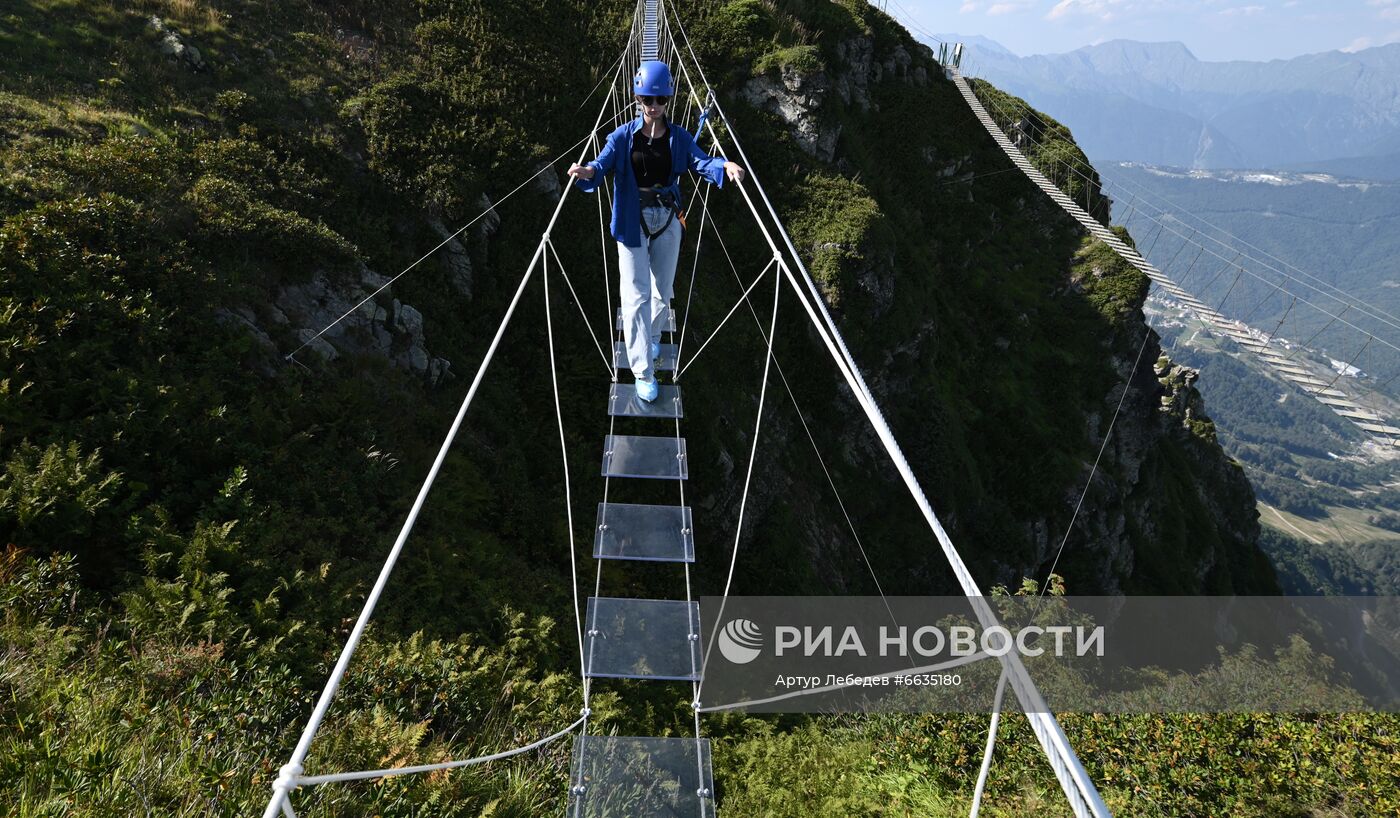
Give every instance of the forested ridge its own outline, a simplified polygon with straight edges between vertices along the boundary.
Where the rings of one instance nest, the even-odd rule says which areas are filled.
[[[558,198],[563,160],[385,293],[351,330],[284,360],[316,330],[304,312],[397,273],[580,138],[602,98],[589,96],[626,40],[632,6],[571,0],[210,3],[197,0],[16,0],[0,15],[0,507],[0,800],[16,815],[244,815],[262,807]],[[679,5],[702,59],[940,513],[984,588],[1043,573],[1065,527],[1142,332],[1143,279],[1054,213],[1006,164],[923,49],[881,12],[853,0],[704,1]],[[440,761],[518,746],[575,720],[579,704],[567,542],[540,289],[523,303],[308,761],[309,773]],[[1394,717],[1350,715],[1065,716],[1064,727],[1109,804],[1121,815],[1394,814],[1400,749]],[[1060,571],[1075,592],[1274,592],[1247,483],[1221,453],[1189,383],[1144,367]],[[965,812],[985,736],[985,715],[706,717],[725,815],[909,815]],[[945,593],[955,587],[900,488],[791,306],[775,345],[889,593]],[[832,507],[789,403],[769,421],[735,593],[871,593],[874,586]],[[737,322],[686,378],[702,594],[721,589],[738,493],[730,474],[751,433],[762,350],[756,329]],[[456,772],[299,791],[299,815],[543,815],[563,812],[570,745],[564,741],[510,761]],[[585,326],[556,288],[554,307],[581,558],[587,560],[606,382]],[[1063,801],[1023,718],[1007,717],[983,815],[1063,812]],[[637,735],[687,735],[688,689],[622,683],[594,692],[594,730]],[[604,323],[596,202],[579,196],[553,234],[596,324]],[[761,97],[791,77],[832,82],[813,112],[834,149],[814,154]],[[735,296],[722,256],[703,258],[696,295],[697,331],[711,332]],[[717,194],[711,210],[741,270],[758,271],[768,251],[743,242],[743,203]],[[675,579],[641,572],[610,592],[659,596]],[[1327,684],[1327,670],[1306,653],[1293,666]]]

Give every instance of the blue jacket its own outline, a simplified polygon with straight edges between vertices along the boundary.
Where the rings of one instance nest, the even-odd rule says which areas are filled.
[[[610,134],[599,156],[586,164],[596,169],[592,179],[575,178],[575,184],[584,192],[592,192],[601,186],[605,175],[614,175],[614,195],[610,233],[616,240],[629,247],[643,247],[640,223],[640,195],[631,160],[633,135],[643,126],[643,118],[639,116],[634,121],[620,126]],[[722,187],[725,178],[723,167],[726,161],[723,157],[712,157],[703,152],[689,132],[675,123],[668,123],[672,164],[671,179],[666,189],[679,199],[679,176],[687,171],[695,171],[717,186]]]

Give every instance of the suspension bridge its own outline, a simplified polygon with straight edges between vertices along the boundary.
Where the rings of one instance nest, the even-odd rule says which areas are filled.
[[[682,375],[709,340],[690,356],[685,349],[687,314],[668,313],[659,370],[673,374],[655,402],[643,402],[617,374],[628,362],[615,337],[610,350],[593,336],[609,377],[599,380],[598,406],[606,411],[608,432],[598,444],[599,473],[604,481],[593,527],[593,595],[582,597],[585,570],[579,565],[570,466],[559,387],[551,288],[563,284],[584,309],[550,235],[573,190],[564,189],[373,587],[286,763],[280,768],[263,816],[295,818],[298,791],[345,782],[456,769],[521,755],[573,735],[567,814],[573,818],[625,814],[714,816],[718,810],[710,744],[704,733],[704,672],[715,634],[706,643],[690,575],[701,551],[686,493],[691,455],[683,433]],[[416,766],[305,774],[307,756],[400,555],[506,332],[537,271],[541,280],[568,529],[573,608],[581,697],[577,720],[532,743],[484,756]],[[757,409],[722,599],[728,598],[735,574],[751,483],[773,374],[793,397],[772,347],[784,294],[800,308],[914,500],[982,628],[998,625],[995,614],[936,515],[760,179],[704,73],[671,0],[638,0],[627,44],[605,74],[606,92],[591,131],[571,147],[580,163],[610,129],[633,118],[633,106],[623,81],[646,59],[673,63],[685,88],[686,109],[672,118],[709,138],[715,153],[741,162],[749,171],[748,183],[734,185],[772,259],[747,283],[729,258],[731,270],[743,293],[709,339],[742,307],[746,306],[766,346]],[[1256,352],[1281,374],[1372,434],[1396,446],[1399,430],[1343,391],[1294,366],[1248,329],[1199,301],[1100,223],[1039,171],[1005,134],[958,70],[956,50],[947,50],[949,75],[982,125],[1015,165],[1080,224],[1219,331]],[[1010,689],[1075,816],[1108,816],[1110,811],[1015,653],[996,658],[1001,667],[983,758],[969,810],[976,817],[990,769],[1006,690]],[[596,686],[618,679],[689,685],[692,735],[680,737],[616,736],[595,732],[590,703]],[[604,566],[623,571],[639,562],[672,566],[685,593],[675,599],[640,599],[604,594]],[[627,502],[640,481],[675,487],[676,504]],[[723,247],[718,225],[708,215],[709,188],[699,193],[700,214],[694,248],[697,264],[707,227]],[[604,282],[608,282],[608,235],[603,199],[612,195],[606,183],[598,200]],[[755,306],[761,283],[773,287],[766,320]],[[641,425],[652,434],[620,434],[618,421]],[[372,298],[430,255],[432,250],[367,298]],[[609,291],[609,328],[621,331],[621,312],[613,318]]]
[[[978,120],[1017,168],[1070,216],[1195,315],[1218,336],[1232,340],[1256,355],[1269,369],[1369,435],[1382,447],[1400,448],[1400,424],[1388,420],[1374,402],[1367,406],[1366,401],[1343,390],[1338,384],[1346,369],[1327,381],[1270,342],[1277,338],[1276,331],[1267,333],[1230,318],[1193,295],[1089,213],[1093,202],[1078,203],[1036,167],[1002,128],[956,65],[950,63],[945,69]],[[1346,321],[1342,314],[1327,313],[1333,323],[1341,322],[1364,334],[1365,341],[1356,354],[1358,358],[1371,344],[1384,345],[1400,353],[1400,348]],[[1081,168],[1057,156],[1056,161],[1081,179],[1087,196],[1091,196],[1093,179]],[[1009,112],[993,103],[1003,122],[1014,123],[1035,115],[1029,111]],[[1040,146],[1032,128],[1018,128],[1018,136]],[[1190,238],[1157,220],[1157,224],[1188,242]],[[1219,250],[1201,246],[1202,250],[1230,262]],[[1235,279],[1254,272],[1241,265]],[[1295,295],[1295,301],[1302,301],[1326,313],[1325,309]],[[1037,122],[1042,131],[1049,130],[1045,122]],[[1384,312],[1375,315],[1385,321]]]

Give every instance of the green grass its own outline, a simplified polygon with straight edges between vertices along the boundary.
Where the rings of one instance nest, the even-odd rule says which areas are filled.
[[[1361,544],[1377,542],[1394,541],[1400,537],[1394,532],[1367,523],[1367,517],[1374,515],[1383,509],[1340,506],[1326,506],[1326,515],[1321,519],[1309,519],[1260,503],[1261,507],[1270,508],[1261,521],[1293,535],[1305,537],[1317,542],[1329,542],[1343,544]],[[1271,517],[1275,512],[1287,522],[1280,524],[1277,517]]]

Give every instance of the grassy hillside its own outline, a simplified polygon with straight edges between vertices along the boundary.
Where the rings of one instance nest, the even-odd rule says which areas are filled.
[[[312,330],[287,304],[352,291],[400,271],[475,215],[582,136],[596,83],[625,40],[630,8],[579,2],[202,3],[23,0],[0,14],[0,81],[0,496],[0,798],[20,815],[245,814],[261,801],[286,756],[556,202],[548,174],[500,206],[494,218],[396,283],[329,360],[311,350],[284,362]],[[1045,531],[1063,531],[1142,334],[1142,278],[1081,237],[1018,177],[907,35],[864,3],[695,3],[686,20],[764,179],[822,285],[920,477],[985,587],[1046,567]],[[514,746],[571,722],[577,710],[567,532],[547,371],[543,295],[537,283],[522,304],[308,763],[308,772],[431,761]],[[1124,421],[1060,567],[1075,590],[1272,590],[1247,484],[1221,455],[1193,391],[1141,369]],[[1364,814],[1395,755],[1393,721],[1339,716],[1289,720],[1067,719],[1091,771],[1125,812],[1150,792],[1158,814],[1275,814],[1279,802]],[[731,814],[902,814],[965,802],[986,719],[714,719],[718,773]],[[934,593],[954,587],[918,516],[878,454],[789,302],[775,349],[888,593]],[[734,592],[872,591],[789,400],[774,399]],[[685,376],[701,594],[722,587],[738,498],[734,465],[748,452],[762,351],[752,322],[735,321]],[[562,810],[569,744],[502,764],[300,795],[301,815],[540,815]],[[588,561],[605,381],[587,330],[551,280],[580,559]],[[881,63],[902,48],[909,64],[863,86],[873,110],[829,94],[822,124],[842,128],[833,162],[803,152],[780,119],[740,100],[750,78],[787,70],[871,79],[861,48]],[[596,730],[665,736],[689,729],[685,692],[666,685],[601,687],[592,702]],[[552,234],[594,326],[606,325],[595,201],[578,198]],[[1017,754],[994,779],[991,815],[1058,803],[1045,765]],[[690,332],[706,338],[740,292],[721,253],[703,254]],[[769,255],[746,230],[741,201],[724,191],[711,210],[740,272],[757,273]],[[675,595],[674,575],[634,573],[605,587],[617,595]],[[451,365],[417,368],[414,354]]]

